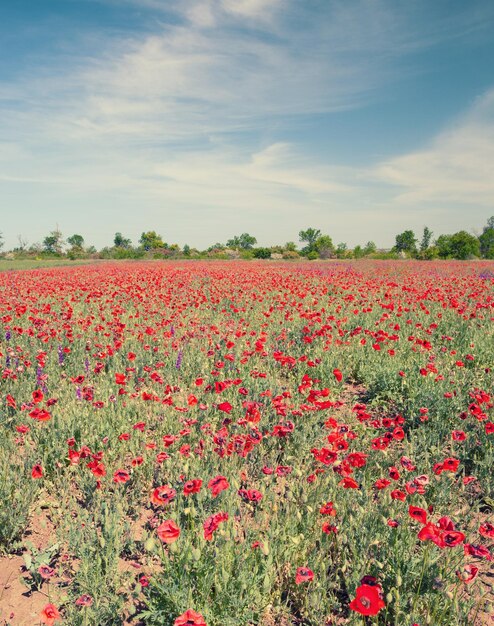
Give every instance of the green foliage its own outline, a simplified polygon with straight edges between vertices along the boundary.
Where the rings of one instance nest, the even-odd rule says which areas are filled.
[[[349,255],[348,254],[348,248],[346,243],[340,242],[337,246],[335,251],[337,259],[338,258],[344,258]]]
[[[433,235],[433,233],[427,226],[425,227],[424,227],[422,239],[420,245],[420,251],[421,253],[425,253],[427,251],[431,244]]]
[[[120,232],[116,232],[118,233],[115,233],[114,242],[114,246],[118,248],[123,248],[127,249],[131,247],[131,240],[127,238],[125,238]]]
[[[256,248],[253,250],[253,254],[254,258],[259,259],[269,259],[271,256],[271,249],[269,248]]]
[[[480,247],[479,240],[465,231],[460,231],[452,235],[442,235],[437,239],[436,244],[438,252],[438,256],[443,259],[454,258],[464,260],[480,256]]]
[[[479,237],[480,252],[483,258],[494,259],[494,216],[488,219],[487,225],[484,228],[482,233]]]
[[[79,234],[73,234],[73,235],[67,238],[67,243],[73,248],[83,248],[84,244],[84,237]]]
[[[57,255],[61,255],[63,250],[62,251],[63,243],[63,238],[62,234],[60,230],[56,229],[44,238],[43,243],[44,250],[49,254]]]
[[[166,248],[167,246],[164,242],[161,236],[154,231],[149,231],[147,232],[143,232],[139,240],[139,243],[146,251],[156,249]]]
[[[30,476],[31,467],[28,459],[19,457],[18,450],[9,443],[8,431],[1,428],[2,453],[0,457],[0,502],[4,504],[0,508],[0,553],[13,551],[27,525],[28,519],[32,505],[38,492],[38,484],[33,481],[20,480],[20,477]]]
[[[234,249],[251,250],[256,243],[257,243],[257,239],[253,236],[247,233],[243,233],[242,235],[236,236],[226,242],[226,247]]]
[[[334,256],[334,248],[332,240],[330,236],[326,235],[320,235],[317,239],[314,244],[314,250],[319,254],[320,258],[330,258]]]
[[[315,250],[315,246],[316,242],[321,235],[321,230],[317,229],[311,227],[305,230],[301,230],[299,233],[299,241],[307,244],[302,251],[306,255]]]
[[[363,250],[364,256],[367,256],[372,254],[376,252],[377,248],[376,244],[372,241],[368,241],[365,246]]]
[[[415,254],[417,250],[416,246],[417,240],[413,231],[411,230],[407,230],[395,236],[396,237],[395,244],[394,248],[397,252],[406,254],[411,256]]]

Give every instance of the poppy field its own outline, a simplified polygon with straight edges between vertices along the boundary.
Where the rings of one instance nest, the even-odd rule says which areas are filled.
[[[14,574],[0,585],[0,625],[30,624],[190,626],[477,625],[493,623],[494,537],[494,266],[488,262],[371,261],[314,263],[182,262],[176,261],[61,267],[0,274],[0,571],[16,563]]]

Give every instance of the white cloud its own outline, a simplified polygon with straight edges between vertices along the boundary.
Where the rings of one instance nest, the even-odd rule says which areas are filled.
[[[478,100],[467,114],[433,140],[430,145],[419,151],[397,157],[380,164],[371,174],[381,181],[397,187],[393,201],[403,207],[423,206],[432,204],[493,207],[494,197],[494,177],[493,173],[494,153],[494,88]]]

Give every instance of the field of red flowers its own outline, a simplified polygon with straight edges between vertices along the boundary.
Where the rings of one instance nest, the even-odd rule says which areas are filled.
[[[486,262],[251,263],[149,262],[0,273],[0,503],[0,625],[26,624],[208,626],[370,625],[443,626],[488,624],[494,607],[492,558],[494,553],[494,377],[494,266]]]

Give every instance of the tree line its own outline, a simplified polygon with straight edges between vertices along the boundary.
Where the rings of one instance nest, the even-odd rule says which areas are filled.
[[[77,233],[65,238],[58,227],[46,235],[42,242],[29,245],[22,235],[18,237],[18,246],[1,254],[5,258],[53,258],[66,257],[73,260],[86,258],[103,259],[149,258],[217,258],[296,259],[301,257],[311,260],[321,259],[396,258],[414,258],[423,260],[444,259],[458,259],[463,260],[479,258],[494,259],[494,215],[487,220],[480,235],[476,236],[464,230],[451,234],[443,234],[434,239],[434,233],[426,226],[423,231],[419,239],[413,230],[406,230],[396,235],[395,244],[390,250],[379,249],[372,240],[363,245],[358,245],[351,249],[344,243],[334,244],[331,236],[312,226],[299,232],[298,244],[292,241],[280,246],[258,247],[256,237],[248,233],[237,235],[223,243],[218,242],[201,251],[188,245],[169,244],[155,231],[142,232],[136,245],[120,232],[115,233],[112,245],[98,251],[94,246],[87,245],[83,236]],[[3,239],[0,232],[0,251],[3,247]]]

